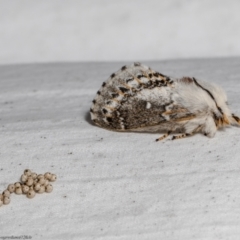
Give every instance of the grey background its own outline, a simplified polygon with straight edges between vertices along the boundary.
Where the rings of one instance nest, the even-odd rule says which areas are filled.
[[[240,52],[239,42],[240,38],[240,1],[236,0],[225,1],[221,0],[147,0],[123,0],[119,1],[107,0],[29,0],[0,0],[0,64],[67,61],[140,61],[185,58],[239,56]]]

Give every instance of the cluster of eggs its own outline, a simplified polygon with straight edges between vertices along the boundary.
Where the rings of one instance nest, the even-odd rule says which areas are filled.
[[[15,193],[19,195],[21,194],[25,194],[29,198],[33,198],[36,194],[37,193],[42,193],[46,192],[48,193],[52,192],[53,188],[53,186],[49,182],[53,182],[57,179],[56,175],[49,172],[47,172],[44,174],[37,174],[28,169],[26,169],[22,175],[21,177],[21,181],[13,184],[9,184],[7,189],[3,191],[3,192],[0,196],[0,207],[4,204],[6,205],[10,203],[10,197],[11,193]]]

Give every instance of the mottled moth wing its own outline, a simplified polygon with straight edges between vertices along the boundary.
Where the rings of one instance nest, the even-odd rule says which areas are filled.
[[[129,66],[125,66],[115,73],[113,73],[107,81],[103,83],[101,88],[97,93],[90,110],[92,119],[96,125],[109,129],[121,131],[133,130],[140,131],[144,130],[151,131],[151,126],[155,131],[158,127],[158,130],[165,129],[169,129],[171,124],[171,120],[175,121],[177,119],[188,116],[190,113],[185,109],[174,105],[171,96],[172,88],[174,88],[175,80],[169,77],[154,71],[150,68],[139,63],[135,63]]]

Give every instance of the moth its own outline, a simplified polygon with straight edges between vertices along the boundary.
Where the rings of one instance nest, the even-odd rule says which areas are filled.
[[[164,139],[171,133],[179,133],[172,137],[173,140],[183,138],[198,133],[202,133],[209,137],[214,137],[217,130],[231,125],[240,126],[240,118],[233,114],[228,106],[226,94],[221,87],[211,83],[199,80],[193,77],[173,78],[162,74],[151,69],[151,68],[140,63],[135,63],[128,66],[124,66],[118,71],[112,74],[107,81],[103,83],[94,100],[90,110],[91,120],[98,126],[110,130],[120,131],[153,132],[163,132],[165,134],[155,140],[158,141]]]

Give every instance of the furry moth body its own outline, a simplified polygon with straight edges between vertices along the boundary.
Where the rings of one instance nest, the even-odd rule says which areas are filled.
[[[139,63],[135,63],[129,66],[124,66],[118,71],[112,74],[108,80],[103,83],[94,100],[90,112],[92,121],[97,125],[106,129],[118,131],[136,131],[167,132],[161,137],[155,140],[157,141],[163,139],[173,132],[178,132],[183,133],[172,138],[174,139],[181,138],[192,135],[195,133],[200,132],[209,137],[213,137],[218,129],[223,128],[229,125],[240,125],[240,118],[232,114],[227,104],[227,98],[225,92],[217,85],[207,82],[202,81],[189,77],[185,77],[177,79],[169,77],[157,72],[146,66]]]

